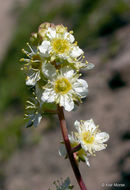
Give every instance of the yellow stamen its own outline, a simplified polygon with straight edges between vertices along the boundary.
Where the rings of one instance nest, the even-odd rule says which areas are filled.
[[[69,79],[63,78],[59,79],[55,82],[55,91],[58,93],[65,94],[72,89],[72,87],[69,81],[67,80]]]
[[[52,47],[55,52],[60,54],[65,53],[66,53],[70,50],[70,46],[69,42],[65,39],[55,38],[52,42]]]
[[[94,136],[90,133],[92,132],[86,131],[88,132],[83,132],[82,135],[83,141],[87,144],[92,144],[94,140]]]
[[[39,54],[36,54],[32,56],[31,61],[31,65],[33,69],[41,69],[42,63],[41,59]]]

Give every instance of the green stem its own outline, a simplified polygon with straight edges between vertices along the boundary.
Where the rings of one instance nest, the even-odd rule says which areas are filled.
[[[58,107],[58,115],[60,123],[60,125],[64,141],[68,155],[68,157],[70,161],[72,168],[76,178],[81,190],[87,190],[87,189],[84,183],[82,178],[77,164],[72,151],[70,143],[68,136],[68,131],[66,125],[66,123],[64,115],[63,108],[59,106]]]

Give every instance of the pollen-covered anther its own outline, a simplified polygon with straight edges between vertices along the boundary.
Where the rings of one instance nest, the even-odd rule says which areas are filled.
[[[65,94],[66,93],[72,88],[70,82],[67,80],[69,79],[63,78],[60,79],[55,82],[55,90],[58,94],[59,93]]]
[[[24,60],[26,59],[22,58],[21,57],[20,62],[24,62]]]
[[[27,54],[27,50],[26,52],[25,49],[20,50],[25,54]]]
[[[68,33],[72,34],[75,32],[71,31]]]
[[[70,45],[68,41],[64,39],[57,38],[52,41],[52,46],[53,50],[57,53],[61,53],[68,52],[70,48]]]
[[[84,142],[89,144],[93,143],[94,139],[94,136],[88,131],[86,132],[85,132],[82,134],[83,138],[83,140]]]

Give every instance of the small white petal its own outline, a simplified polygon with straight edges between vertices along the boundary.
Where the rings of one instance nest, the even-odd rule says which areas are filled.
[[[62,105],[64,108],[65,102],[65,96],[63,96],[61,95],[59,99],[59,103],[61,107]]]
[[[85,129],[91,131],[93,133],[97,128],[93,120],[94,119],[91,119],[84,122]]]
[[[42,43],[38,48],[40,52],[40,53],[45,54],[47,54],[49,52],[50,46],[50,42],[48,41],[43,41]]]
[[[102,143],[108,141],[109,137],[109,134],[105,132],[99,132],[101,133],[97,133],[95,139],[100,143]]]
[[[79,139],[81,144],[81,146],[83,149],[84,150],[87,152],[88,152],[89,148],[90,147],[86,146],[87,145],[83,143],[82,139]]]
[[[74,143],[75,141],[74,140],[74,136],[72,135],[68,135],[68,136],[70,143]]]
[[[59,150],[59,155],[65,158],[67,155],[66,149],[64,144],[61,144]]]
[[[76,120],[74,123],[74,125],[76,128],[76,129],[80,128],[80,122]]]
[[[47,31],[47,36],[51,39],[56,37],[56,33],[55,29],[53,29],[49,27]]]
[[[39,72],[35,73],[34,73],[28,76],[27,77],[26,81],[26,85],[30,85],[34,86],[36,83],[40,78]]]
[[[38,98],[39,102],[40,102],[43,91],[38,84],[36,84],[35,89],[36,97]]]
[[[42,93],[41,99],[44,103],[45,102],[48,100],[50,93],[51,92],[46,90]]]
[[[88,92],[88,85],[86,81],[82,79],[77,79],[77,80],[73,85],[75,91],[83,98],[87,96]]]
[[[95,66],[95,65],[91,63],[87,63],[86,65],[86,63],[82,63],[83,65],[83,70],[90,70],[94,68]]]
[[[85,161],[88,167],[90,167],[90,164],[88,159],[87,156],[84,156]]]
[[[68,32],[67,31],[64,35],[65,40],[66,39],[71,43],[73,43],[75,39],[73,35]]]
[[[72,57],[76,58],[83,54],[83,50],[78,47],[79,46],[74,46],[72,50],[71,55]]]
[[[73,35],[71,34],[69,34],[69,40],[72,44],[73,43],[75,39]]]
[[[47,64],[43,64],[42,69],[43,74],[49,79],[54,79],[56,75],[56,69],[55,68],[52,64],[48,63]]]
[[[34,127],[37,127],[39,124],[42,118],[41,114],[37,114],[36,116],[35,114],[34,124],[33,122]]]
[[[46,89],[42,94],[41,100],[44,102],[54,102],[55,96],[55,94],[53,90],[51,89]]]
[[[104,144],[95,144],[94,143],[93,148],[95,151],[100,151],[106,149],[106,145]]]
[[[70,111],[74,109],[74,103],[72,98],[68,96],[65,96],[65,102],[64,107],[66,111]]]
[[[74,73],[74,70],[68,67],[62,67],[64,68],[60,68],[62,69],[60,70],[63,76],[67,78],[69,78],[73,77]]]

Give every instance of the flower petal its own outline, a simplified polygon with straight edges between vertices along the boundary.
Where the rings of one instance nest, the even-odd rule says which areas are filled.
[[[93,120],[94,119],[89,119],[91,120],[88,120],[84,122],[85,130],[88,130],[92,132],[93,133],[97,128]]]
[[[55,67],[51,64],[49,63],[45,63],[47,64],[43,64],[42,69],[43,74],[49,79],[54,79],[56,75],[56,71]]]
[[[74,46],[72,50],[71,55],[72,57],[76,58],[83,54],[83,50],[78,47],[79,46]]]
[[[84,156],[85,161],[88,167],[90,167],[90,164],[87,156]]]
[[[54,102],[55,96],[55,94],[53,90],[51,89],[46,89],[42,94],[41,100],[44,102]]]
[[[47,31],[47,34],[46,35],[51,39],[56,37],[56,32],[54,28],[49,27]]]
[[[80,122],[76,120],[74,123],[74,125],[79,134],[82,132],[81,123]]]
[[[66,39],[71,43],[73,43],[75,39],[73,35],[68,32],[67,31],[64,35],[65,40]]]
[[[37,127],[39,124],[42,118],[41,114],[37,113],[39,114],[35,115],[35,118],[33,123],[34,127]]]
[[[60,106],[63,106],[64,108],[65,104],[65,96],[62,96],[62,94],[59,98],[59,102]]]
[[[89,62],[85,63],[81,63],[83,64],[83,70],[90,70],[94,68],[96,66],[92,63],[87,63]]]
[[[109,134],[105,132],[99,132],[101,133],[97,133],[95,139],[100,143],[102,143],[108,141],[109,137]]]
[[[40,52],[41,53],[45,55],[49,53],[48,52],[50,48],[50,42],[45,40],[44,40],[40,46],[38,48]]]
[[[73,87],[74,85],[74,89],[78,95],[79,95],[83,98],[87,96],[88,92],[88,85],[86,81],[82,79],[76,79],[78,80],[74,83]]]
[[[66,149],[64,144],[61,144],[59,150],[59,155],[65,158],[67,155]]]
[[[27,76],[26,81],[26,85],[30,85],[34,86],[36,83],[40,78],[40,76],[39,72],[35,72],[37,73],[34,73],[30,75]]]
[[[74,73],[74,70],[69,67],[64,67],[60,69],[61,72],[64,77],[69,78],[73,77]]]
[[[74,103],[72,98],[66,95],[65,98],[65,102],[64,107],[66,111],[70,111],[74,109]]]
[[[106,144],[97,144],[97,143],[93,145],[93,150],[96,151],[100,151],[106,149]]]
[[[39,102],[40,102],[43,91],[43,90],[38,83],[37,85],[36,83],[35,89],[36,97],[37,97]]]

